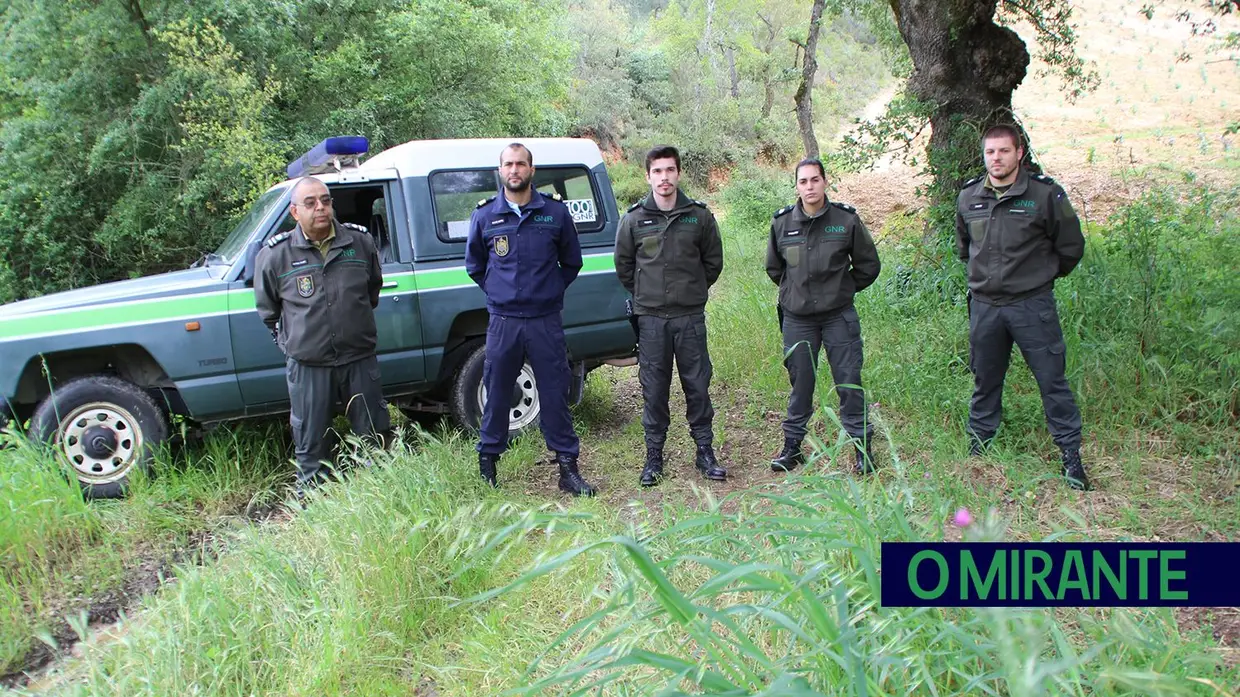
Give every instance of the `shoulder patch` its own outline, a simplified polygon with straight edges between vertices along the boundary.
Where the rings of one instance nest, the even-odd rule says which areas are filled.
[[[342,222],[341,225],[348,228],[364,233],[368,233],[368,228],[364,226],[358,224],[347,222]]]
[[[846,203],[835,201],[831,201],[832,205],[836,207],[851,213],[855,213],[856,209],[850,205]]]
[[[290,238],[292,233],[287,231],[277,234],[265,242],[265,246],[270,247],[274,247]]]
[[[962,184],[960,188],[963,189],[968,188],[977,184],[982,181],[982,179],[987,175],[983,174],[966,181]]]
[[[493,201],[497,197],[493,196],[479,201],[475,208],[480,208],[488,204]]]
[[[793,210],[794,206],[790,205],[780,209],[774,213],[773,218],[777,218]]]
[[[1037,173],[1039,174],[1031,174],[1031,178],[1043,183],[1050,185],[1056,184],[1055,180],[1052,178],[1043,174]]]

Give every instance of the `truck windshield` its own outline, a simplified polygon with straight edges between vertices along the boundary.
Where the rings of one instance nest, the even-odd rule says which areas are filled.
[[[218,264],[231,264],[242,254],[247,243],[255,229],[274,209],[281,204],[286,187],[277,187],[263,194],[238,223],[215,252],[206,258],[207,265]]]

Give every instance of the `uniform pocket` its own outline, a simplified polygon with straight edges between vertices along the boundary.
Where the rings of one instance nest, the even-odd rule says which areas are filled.
[[[980,219],[976,219],[968,222],[968,231],[971,239],[979,242],[985,237],[987,219],[984,218]]]
[[[789,267],[796,267],[800,265],[802,253],[800,245],[791,245],[783,249],[783,254],[786,262]]]
[[[851,335],[859,338],[860,334],[860,327],[859,318],[854,308],[850,307],[843,312],[842,317]]]
[[[644,237],[640,241],[640,249],[641,253],[648,257],[652,257],[657,256],[660,245],[660,240],[658,235],[652,234]]]

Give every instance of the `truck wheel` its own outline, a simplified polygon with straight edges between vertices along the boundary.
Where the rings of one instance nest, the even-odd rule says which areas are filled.
[[[485,359],[485,345],[479,344],[468,356],[458,371],[450,396],[450,408],[454,418],[460,426],[476,432],[480,429],[482,412],[487,400],[486,391],[482,381]],[[510,438],[538,424],[540,408],[536,381],[531,367],[525,362],[518,375],[509,407],[509,434]]]
[[[149,395],[135,385],[117,378],[105,376],[88,376],[69,381],[42,401],[32,416],[30,431],[32,437],[51,444],[70,466],[89,498],[115,498],[124,495],[129,476],[136,468],[147,469],[156,449],[167,440],[169,427],[166,417]]]

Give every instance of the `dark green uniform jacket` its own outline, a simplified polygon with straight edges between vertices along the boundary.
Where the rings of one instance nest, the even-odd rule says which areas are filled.
[[[1079,219],[1063,189],[1051,178],[1022,169],[1017,179],[1001,197],[986,186],[987,174],[967,183],[958,196],[956,223],[957,250],[960,259],[968,264],[968,284],[974,298],[992,305],[1006,305],[1051,290],[1056,278],[1068,275],[1077,265],[1084,253],[1084,242]]]
[[[277,342],[286,355],[304,364],[323,366],[343,365],[376,354],[377,332],[373,310],[378,304],[382,283],[381,266],[373,239],[368,233],[336,222],[334,240],[325,259],[314,245],[306,239],[299,226],[292,231],[274,236],[264,244],[258,255],[254,287],[258,312],[265,324],[274,331],[278,327]]]
[[[799,201],[775,213],[771,223],[766,262],[767,275],[779,286],[779,304],[785,312],[800,316],[819,315],[853,305],[854,294],[872,284],[880,274],[881,265],[873,239],[854,209],[846,204],[827,201],[814,217],[807,217]]]
[[[688,198],[678,190],[675,208],[666,212],[658,210],[651,194],[630,208],[619,224],[614,254],[616,270],[622,284],[634,297],[634,314],[670,318],[702,312],[708,299],[708,290],[720,276],[723,266],[723,248],[716,221],[705,204]]]

